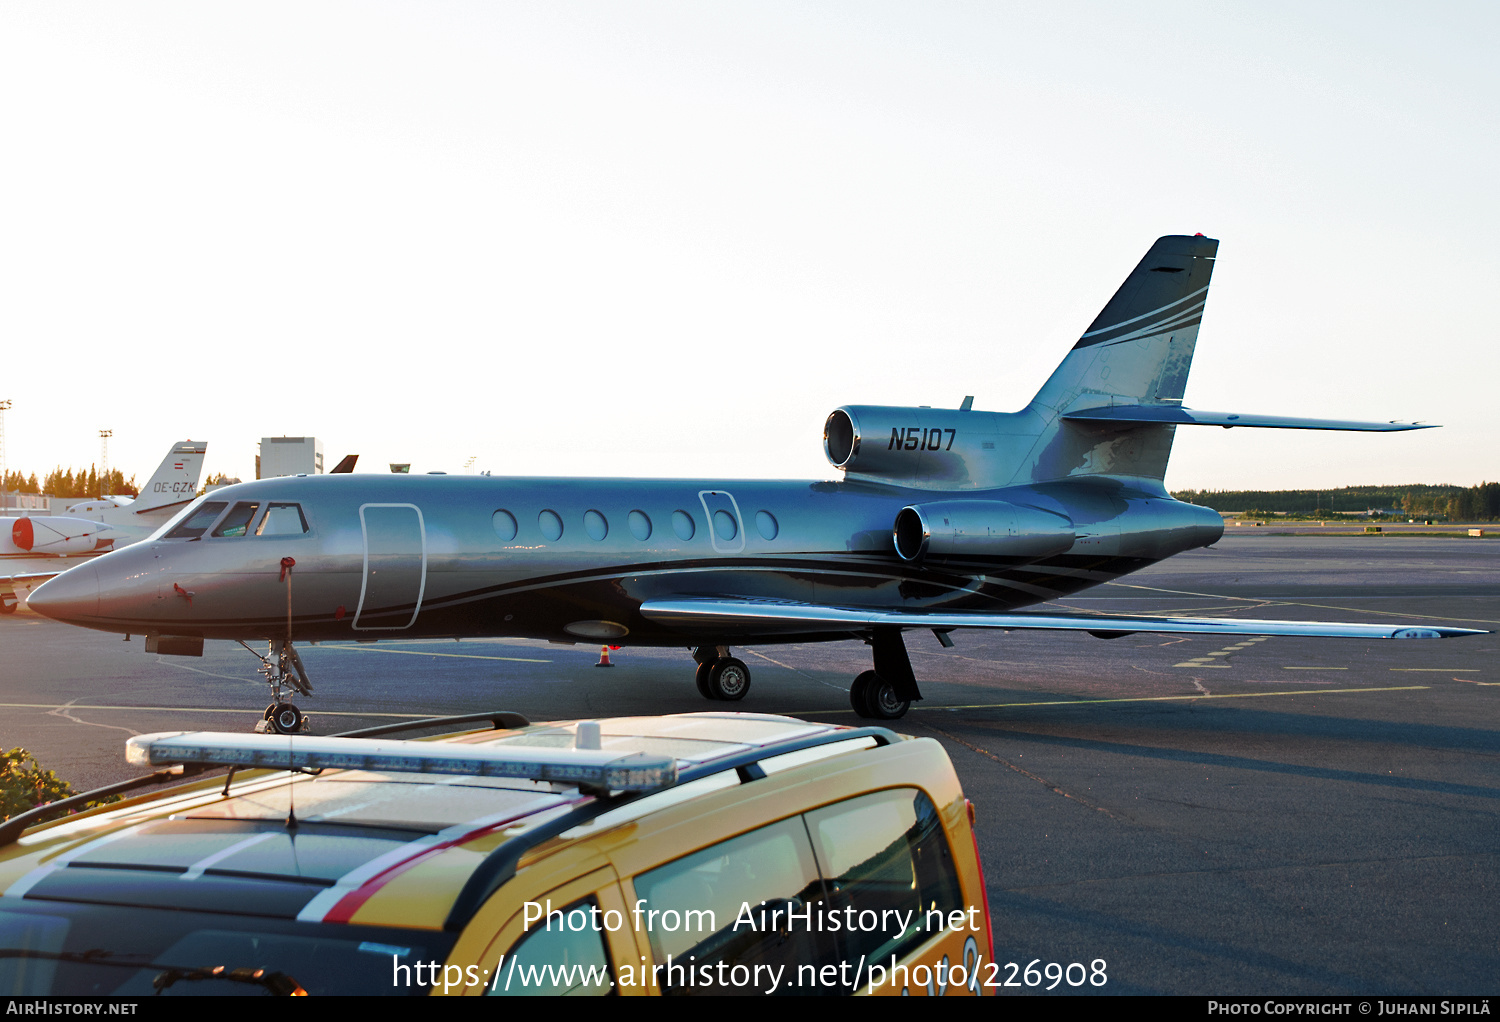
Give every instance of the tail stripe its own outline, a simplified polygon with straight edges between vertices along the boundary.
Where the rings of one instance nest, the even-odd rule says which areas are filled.
[[[1075,347],[1083,347],[1098,343],[1105,339],[1104,335],[1136,323],[1156,318],[1169,319],[1180,314],[1185,310],[1169,311],[1196,298],[1198,299],[1196,308],[1201,309],[1206,300],[1207,285],[1184,297],[1140,315],[1084,333]]]
[[[1189,309],[1128,332],[1091,341],[1089,346],[1117,343],[1160,334],[1172,330],[1199,324],[1204,304],[1201,303]]]

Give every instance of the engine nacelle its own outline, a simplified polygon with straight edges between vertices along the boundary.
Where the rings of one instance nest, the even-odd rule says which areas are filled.
[[[840,406],[825,421],[824,450],[831,463],[850,475],[933,489],[988,488],[1006,484],[1010,480],[1003,477],[1011,459],[1007,457],[1015,416],[1003,413],[924,407],[876,406]]]
[[[1074,523],[1059,514],[1002,501],[974,500],[954,500],[908,506],[898,513],[893,527],[896,553],[905,560],[940,559],[998,558],[1032,561],[1066,552],[1075,544]]]
[[[13,519],[9,535],[12,552],[65,556],[92,552],[111,543],[112,539],[99,539],[100,534],[110,532],[110,527],[100,522],[57,516],[39,518],[25,517]]]

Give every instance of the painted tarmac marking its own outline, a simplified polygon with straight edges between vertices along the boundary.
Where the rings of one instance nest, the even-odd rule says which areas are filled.
[[[1129,697],[1089,700],[1064,700],[1018,703],[978,704],[924,707],[914,705],[911,710],[938,711],[1077,705],[1218,699],[1258,698],[1318,694],[1340,694],[1428,690],[1430,686],[1416,685],[1392,687],[1303,690],[1280,692],[1262,692],[1204,695],[1199,694],[1152,697]]]
[[[745,649],[744,652],[751,654],[777,666],[795,673],[809,680],[840,691],[845,691],[844,686],[839,685],[817,678],[787,664],[781,662],[752,649]]]
[[[931,730],[949,739],[1046,787],[1056,794],[1079,803],[1118,821],[1129,822],[1127,818],[1118,815],[1103,805],[1095,802],[1088,798],[1065,790],[1053,782],[1022,767],[988,750],[933,725],[924,725]]]
[[[1283,666],[1282,669],[1287,670],[1316,670],[1320,671],[1327,670],[1347,670],[1350,668],[1344,667],[1332,667],[1310,666]]]
[[[36,709],[50,711],[63,709],[76,710],[106,710],[156,712],[236,714],[255,713],[254,709],[232,707],[220,708],[140,706],[65,703],[56,704],[0,703],[0,708],[13,709]],[[375,717],[409,720],[421,719],[424,715],[407,713],[328,711],[315,711],[314,716],[331,716],[360,718]],[[430,719],[435,719],[437,715],[425,715]]]
[[[1179,668],[1230,668],[1229,664],[1213,662],[1212,658],[1219,657],[1227,657],[1233,654],[1252,647],[1256,644],[1267,640],[1271,636],[1257,636],[1187,661],[1172,666]]]
[[[1456,618],[1440,615],[1426,615],[1401,612],[1388,612],[1365,608],[1354,608],[1308,603],[1286,599],[1242,597],[1177,590],[1114,581],[1103,584],[1148,591],[1257,604],[1268,606],[1275,605],[1296,606],[1318,609],[1372,614],[1389,617],[1401,617],[1428,620],[1489,624],[1500,624],[1497,620]]]
[[[534,663],[551,663],[552,661],[544,659],[491,656],[468,654],[457,654],[436,652],[401,650],[362,645],[336,645],[320,644],[318,648],[382,652],[382,653],[489,660]]]
[[[1406,672],[1458,673],[1479,673],[1480,669],[1456,669],[1434,668],[1390,668],[1391,671]]]
[[[49,711],[47,715],[58,716],[80,725],[101,727],[124,731],[133,736],[138,736],[142,733],[120,726],[94,723],[81,720],[67,711],[71,709],[77,709],[76,699],[68,703]]]

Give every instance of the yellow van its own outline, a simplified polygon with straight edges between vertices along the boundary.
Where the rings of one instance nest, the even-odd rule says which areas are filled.
[[[139,996],[211,993],[524,995],[981,994],[994,970],[989,916],[969,805],[941,746],[876,727],[844,728],[763,714],[703,713],[531,725],[515,714],[497,713],[411,722],[332,737],[173,732],[130,739],[131,762],[163,768],[153,778],[228,766],[228,773],[21,830],[59,803],[0,825],[0,994]],[[482,721],[492,726],[412,741],[388,736]]]

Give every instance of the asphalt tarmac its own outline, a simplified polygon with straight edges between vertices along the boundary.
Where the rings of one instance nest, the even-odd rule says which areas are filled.
[[[1398,642],[1274,637],[1248,641],[1142,635],[1106,640],[1071,634],[956,632],[953,650],[920,632],[907,641],[925,696],[898,728],[943,741],[976,808],[999,962],[1024,994],[1027,965],[1105,962],[1108,984],[1073,992],[1192,994],[1495,994],[1500,981],[1500,636]],[[1054,605],[1060,609],[1326,620],[1432,622],[1500,629],[1500,542],[1455,537],[1226,536],[1223,541]],[[144,655],[141,642],[56,624],[24,610],[0,621],[0,749],[21,746],[80,788],[131,776],[121,751],[129,734],[178,729],[249,730],[267,699],[255,657],[233,643],[209,642],[203,659]],[[724,709],[697,696],[687,651],[624,648],[601,670],[596,646],[500,640],[300,646],[317,694],[299,702],[320,734],[420,715],[511,708],[539,720]],[[752,692],[735,708],[853,724],[846,687],[869,663],[867,646],[856,642],[735,649],[753,670]]]

